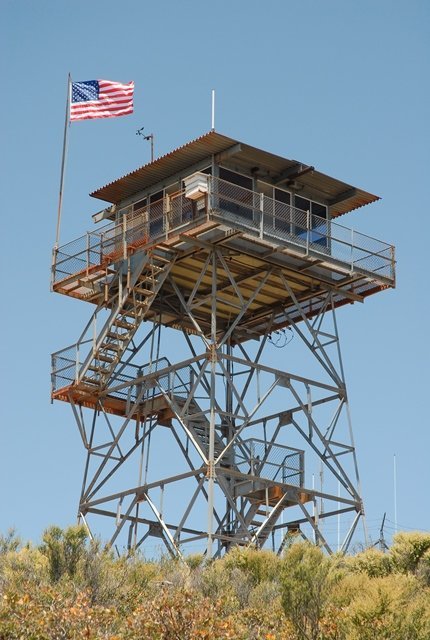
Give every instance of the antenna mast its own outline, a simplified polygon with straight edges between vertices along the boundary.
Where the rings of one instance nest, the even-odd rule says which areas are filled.
[[[136,131],[136,135],[138,135],[142,136],[144,140],[151,141],[151,162],[155,161],[154,160],[154,135],[153,133],[146,135],[143,133],[144,127],[142,127]]]

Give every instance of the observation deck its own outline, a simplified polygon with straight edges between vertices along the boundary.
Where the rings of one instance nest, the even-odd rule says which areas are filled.
[[[54,291],[99,305],[109,305],[108,288],[121,263],[135,259],[138,254],[156,251],[161,260],[170,261],[175,255],[175,263],[169,275],[183,291],[192,292],[201,325],[209,330],[211,305],[211,273],[195,281],[205,262],[207,246],[218,246],[223,257],[217,276],[219,322],[226,322],[241,296],[246,297],[257,287],[256,276],[269,267],[271,272],[243,319],[237,339],[255,338],[266,331],[269,317],[273,330],[289,325],[286,315],[295,311],[295,296],[305,309],[308,319],[318,313],[321,307],[320,293],[332,290],[334,307],[357,301],[386,288],[395,286],[395,252],[393,246],[337,223],[301,210],[260,193],[205,174],[194,174],[207,185],[207,190],[196,199],[187,198],[185,190],[123,215],[120,222],[111,223],[62,246],[55,252],[52,275],[52,287]],[[169,305],[172,285],[166,280],[146,319],[156,316],[163,324],[193,332],[193,327]],[[284,288],[285,279],[292,288],[289,294]],[[124,268],[123,281],[127,286],[127,272]]]

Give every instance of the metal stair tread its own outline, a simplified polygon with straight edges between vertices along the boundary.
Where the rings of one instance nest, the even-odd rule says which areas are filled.
[[[107,368],[94,365],[90,365],[88,368],[88,370],[93,371],[97,373],[104,374],[109,374],[111,369]]]
[[[115,362],[115,358],[108,356],[99,353],[95,359],[96,360],[102,361],[111,364]]]
[[[142,288],[135,286],[134,289],[134,291],[144,295],[150,296],[148,295],[153,295],[153,291],[149,289]]]
[[[154,276],[151,274],[146,274],[144,275],[139,277],[137,281],[137,284],[141,283],[148,282],[154,283]]]
[[[107,331],[106,337],[112,338],[120,341],[128,338],[129,334],[128,332],[123,334],[110,331],[108,333]]]
[[[167,258],[159,254],[153,253],[152,252],[151,259],[153,260],[157,260],[161,262],[168,263],[171,261],[171,258]]]
[[[112,324],[113,324],[116,326],[126,329],[130,329],[130,330],[134,329],[135,325],[127,322],[124,320],[119,319],[115,319]]]
[[[104,343],[99,346],[99,350],[108,350],[117,352],[121,350],[121,347],[112,343]]]
[[[99,386],[100,381],[97,379],[86,376],[83,376],[82,381],[88,384],[90,384],[95,386]]]

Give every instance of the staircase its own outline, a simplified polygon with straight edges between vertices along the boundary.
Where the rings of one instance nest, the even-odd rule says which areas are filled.
[[[112,282],[109,288],[116,289],[113,299],[112,311],[98,335],[92,349],[81,366],[78,375],[76,385],[84,384],[86,388],[95,391],[105,387],[142,321],[147,315],[155,299],[175,261],[175,255],[168,251],[155,248],[147,252],[140,252],[134,256],[133,266],[125,271],[124,265],[130,264],[125,261],[119,267],[116,278]]]
[[[272,528],[281,512],[279,508],[276,511],[276,518],[275,515],[275,508],[269,503],[252,503],[245,517],[245,521],[248,525],[248,529],[252,535],[251,542],[259,547],[262,547],[268,538]]]
[[[209,454],[209,440],[210,424],[206,416],[197,402],[194,399],[189,403],[187,412],[188,416],[187,420],[188,428],[200,446],[207,458]],[[215,429],[214,454],[215,460],[222,452],[226,445],[217,431]],[[223,458],[225,459],[230,456],[228,454]],[[177,404],[181,405],[181,399]]]

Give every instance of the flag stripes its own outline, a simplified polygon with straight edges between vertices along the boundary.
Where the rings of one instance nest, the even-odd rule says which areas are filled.
[[[71,88],[70,121],[78,120],[113,117],[127,115],[133,113],[133,104],[134,82],[130,82],[126,84],[104,80],[91,80],[93,81],[73,82]]]

